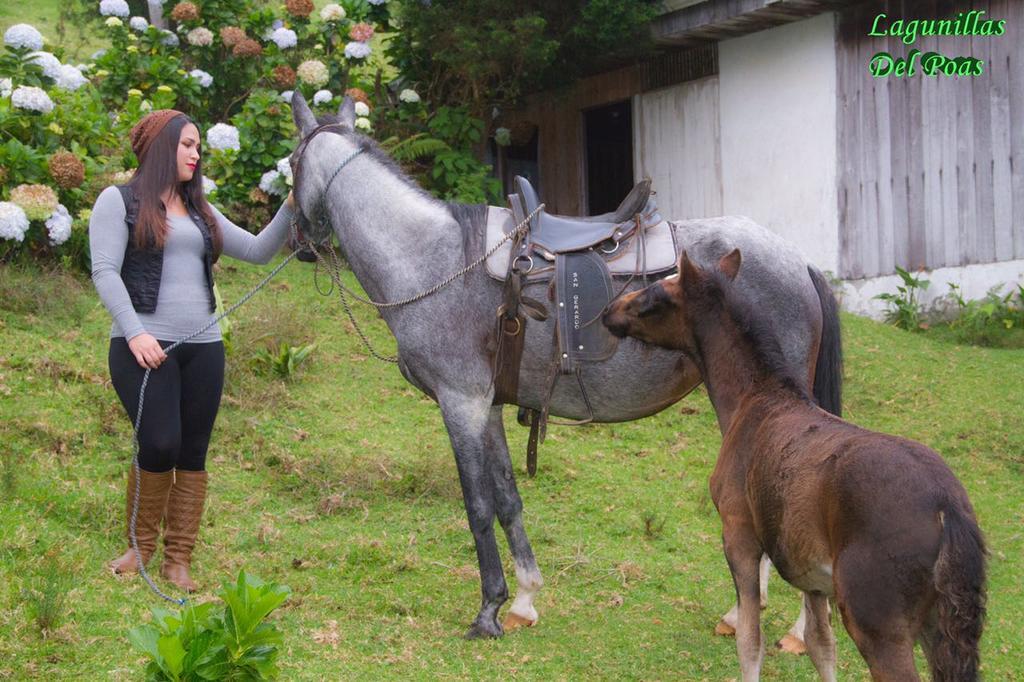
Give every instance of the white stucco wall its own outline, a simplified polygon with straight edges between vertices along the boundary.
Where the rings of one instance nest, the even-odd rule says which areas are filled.
[[[921,305],[928,311],[947,311],[954,305],[944,297],[950,292],[949,283],[958,284],[964,299],[969,300],[983,299],[991,287],[1002,285],[1000,293],[1004,295],[1013,292],[1018,284],[1024,284],[1024,259],[1001,262],[944,268],[913,274],[930,282],[925,292],[919,292]],[[857,280],[845,280],[837,289],[837,295],[844,310],[876,319],[883,319],[886,305],[873,297],[882,293],[897,293],[897,286],[903,282],[897,275],[891,275]]]
[[[826,14],[719,43],[719,75],[721,158],[724,214],[744,214],[798,245],[805,257],[823,270],[837,272],[839,253],[837,187],[835,14]]]

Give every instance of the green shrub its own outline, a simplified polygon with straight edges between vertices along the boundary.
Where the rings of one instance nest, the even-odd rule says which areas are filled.
[[[896,269],[898,276],[902,279],[902,284],[897,286],[897,293],[882,293],[873,298],[886,302],[887,308],[885,318],[887,322],[900,328],[912,331],[919,331],[923,326],[922,309],[919,296],[929,286],[930,281],[913,275],[897,265]]]
[[[1018,285],[1016,291],[1012,291],[1004,295],[1000,293],[1003,285],[998,285],[990,289],[982,300],[965,300],[958,285],[950,283],[948,298],[957,305],[957,315],[949,324],[959,341],[977,345],[996,345],[1007,331],[1024,329],[1024,285]]]
[[[131,645],[151,659],[144,670],[148,681],[180,680],[275,680],[279,674],[277,662],[282,635],[273,624],[263,622],[272,611],[285,602],[290,594],[289,587],[264,582],[241,571],[235,584],[225,583],[218,595],[224,604],[210,602],[196,606],[188,605],[179,612],[153,607],[154,622],[134,627],[128,634]]]

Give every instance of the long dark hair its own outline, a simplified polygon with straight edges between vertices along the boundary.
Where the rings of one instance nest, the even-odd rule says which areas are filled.
[[[200,155],[191,179],[186,182],[178,182],[177,153],[182,129],[189,123],[198,126],[188,116],[180,115],[170,120],[150,145],[141,163],[128,183],[139,202],[139,210],[134,232],[134,243],[137,248],[164,248],[168,231],[166,209],[160,196],[170,187],[175,187],[182,196],[186,204],[196,208],[209,229],[213,244],[215,261],[219,256],[223,245],[223,237],[211,208],[204,195],[202,183],[202,159]]]

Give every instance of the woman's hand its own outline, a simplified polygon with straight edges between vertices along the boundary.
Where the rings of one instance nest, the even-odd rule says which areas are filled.
[[[167,356],[157,340],[151,335],[147,333],[141,333],[131,338],[128,342],[129,347],[139,365],[143,368],[157,369]]]
[[[285,200],[285,204],[290,208],[294,208],[295,204],[294,203],[293,191],[289,191],[289,193]]]

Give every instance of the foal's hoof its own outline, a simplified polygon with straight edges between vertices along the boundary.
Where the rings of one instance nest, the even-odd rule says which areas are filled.
[[[735,636],[735,628],[724,620],[720,620],[715,627],[714,632],[715,636]]]
[[[791,634],[787,634],[776,643],[776,647],[782,651],[790,654],[799,655],[805,654],[807,650],[805,644],[802,640]]]
[[[520,628],[533,627],[538,622],[535,618],[531,619],[509,612],[506,616],[503,622],[503,627],[506,632],[512,631]]]

